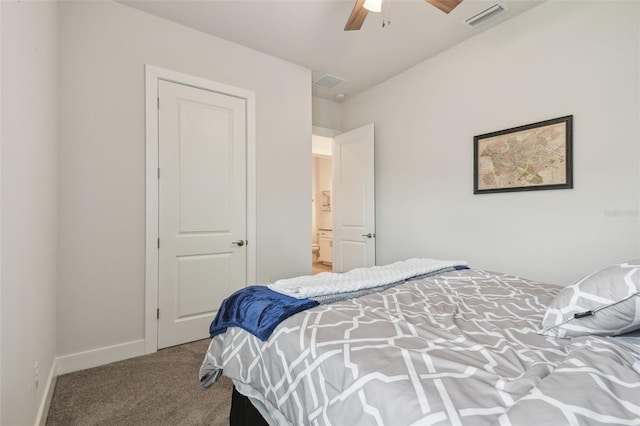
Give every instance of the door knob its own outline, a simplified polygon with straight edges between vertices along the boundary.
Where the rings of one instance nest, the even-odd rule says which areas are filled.
[[[240,240],[232,242],[232,244],[237,245],[240,247],[244,246],[245,243],[244,240]]]
[[[369,233],[367,234],[362,234],[363,238],[364,237],[370,238],[375,237],[375,234]]]

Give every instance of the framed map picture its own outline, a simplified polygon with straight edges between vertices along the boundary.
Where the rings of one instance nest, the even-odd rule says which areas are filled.
[[[474,194],[573,188],[572,169],[572,124],[573,116],[566,116],[540,122],[481,135],[474,137]]]

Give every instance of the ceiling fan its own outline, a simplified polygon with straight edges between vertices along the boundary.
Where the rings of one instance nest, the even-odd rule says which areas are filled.
[[[356,0],[354,7],[344,29],[345,31],[360,30],[369,11],[369,10],[377,12],[381,11],[381,1],[376,2],[368,0]],[[436,7],[448,15],[454,8],[460,4],[463,0],[424,0],[428,3]],[[369,4],[373,2],[373,6]]]

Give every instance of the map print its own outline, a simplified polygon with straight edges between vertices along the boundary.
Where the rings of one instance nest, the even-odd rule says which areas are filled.
[[[478,141],[478,190],[526,187],[533,186],[565,184],[567,179],[566,174],[566,123],[560,123],[483,139]]]

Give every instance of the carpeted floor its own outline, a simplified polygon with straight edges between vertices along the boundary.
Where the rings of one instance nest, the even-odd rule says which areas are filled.
[[[210,389],[202,389],[198,380],[198,371],[209,343],[209,339],[161,350],[156,353],[64,375],[58,377],[47,421],[47,426],[98,425],[228,425],[232,383],[224,376]]]

